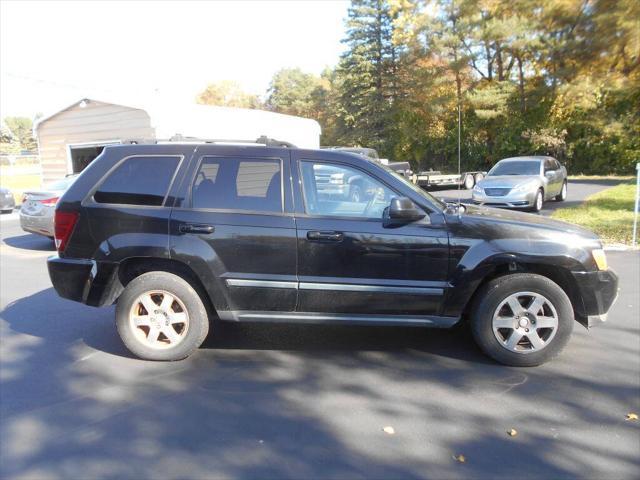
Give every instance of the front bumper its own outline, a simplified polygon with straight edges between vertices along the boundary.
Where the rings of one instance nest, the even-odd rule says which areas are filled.
[[[537,191],[529,192],[510,192],[509,194],[501,196],[489,196],[484,193],[477,193],[476,191],[472,191],[472,199],[475,204],[492,207],[513,208],[528,208],[533,206],[534,204]]]
[[[616,300],[618,293],[618,276],[611,270],[603,271],[581,272],[572,272],[582,300],[584,311],[582,312],[583,322],[587,328],[591,327],[604,322],[607,320],[607,313]]]

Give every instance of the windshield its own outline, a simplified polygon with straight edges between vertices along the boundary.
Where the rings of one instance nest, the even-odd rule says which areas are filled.
[[[53,182],[47,186],[47,190],[62,191],[67,190],[72,183],[74,182],[78,175],[69,176],[57,181]]]
[[[488,172],[487,176],[512,175],[539,175],[540,171],[540,160],[526,160],[524,161],[500,161]]]
[[[374,164],[382,168],[393,175],[398,178],[406,185],[421,196],[436,205],[443,209],[446,208],[445,203],[434,197],[417,185],[408,180],[407,178],[397,172],[393,170],[388,166],[381,163]]]

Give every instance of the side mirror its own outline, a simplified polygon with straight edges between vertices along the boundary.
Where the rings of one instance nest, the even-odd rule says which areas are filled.
[[[385,211],[384,217],[385,225],[391,226],[404,224],[419,220],[425,217],[426,213],[420,209],[407,197],[393,197],[389,206]]]
[[[552,177],[555,172],[554,170],[549,170],[545,171],[545,177]]]

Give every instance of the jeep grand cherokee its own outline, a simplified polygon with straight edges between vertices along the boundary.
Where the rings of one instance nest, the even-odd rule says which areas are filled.
[[[557,355],[567,342],[575,320],[587,327],[604,319],[617,294],[617,276],[608,268],[600,240],[592,233],[578,227],[530,214],[442,203],[383,166],[347,152],[202,142],[109,146],[82,174],[58,202],[55,213],[55,233],[58,255],[47,260],[51,281],[60,296],[96,307],[116,303],[116,325],[123,342],[135,355],[148,360],[177,360],[189,356],[207,337],[211,319],[239,322],[286,322],[421,326],[447,328],[467,321],[481,350],[501,363],[518,366],[538,365]],[[332,175],[362,180],[364,195],[353,197],[321,187],[321,175],[329,169]]]

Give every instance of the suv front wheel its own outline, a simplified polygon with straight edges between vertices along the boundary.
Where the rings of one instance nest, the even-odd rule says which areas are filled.
[[[501,363],[512,366],[535,366],[544,363],[557,355],[567,343],[573,328],[573,309],[569,299],[563,290],[555,283],[546,277],[534,274],[520,273],[499,277],[487,283],[479,293],[473,309],[472,332],[477,343],[486,354]]]
[[[131,281],[126,287],[118,300],[116,311],[116,323],[119,334],[126,347],[136,356],[148,360],[179,360],[187,357],[201,345],[208,333],[209,323],[206,309],[200,297],[190,284],[180,277],[172,273],[158,271],[143,274]]]

